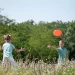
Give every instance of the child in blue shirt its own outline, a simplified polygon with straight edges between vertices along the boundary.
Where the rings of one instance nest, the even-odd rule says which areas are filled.
[[[58,51],[59,56],[58,59],[58,65],[62,65],[65,64],[65,63],[68,59],[68,52],[66,48],[65,49],[63,40],[60,40],[59,43],[59,48],[56,48],[53,46],[48,45],[48,48],[52,48],[51,47]]]
[[[12,43],[11,39],[11,35],[7,34],[8,35],[4,35],[5,42],[2,47],[3,53],[3,60],[2,64],[4,67],[8,65],[8,61],[12,67],[18,67],[18,66],[14,59],[12,53],[14,49],[16,52],[26,51],[24,50],[26,49],[22,48],[18,50],[17,50],[13,44]]]

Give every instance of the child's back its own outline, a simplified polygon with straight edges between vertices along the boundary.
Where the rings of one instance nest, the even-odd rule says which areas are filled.
[[[3,55],[4,57],[8,57],[12,56],[12,52],[14,48],[15,48],[13,44],[9,42],[5,42],[7,43],[4,43],[2,48],[3,50]]]

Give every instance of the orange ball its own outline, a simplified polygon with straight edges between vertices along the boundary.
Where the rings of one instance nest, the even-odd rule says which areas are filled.
[[[60,30],[54,30],[53,33],[54,36],[60,37],[62,35],[62,31]]]

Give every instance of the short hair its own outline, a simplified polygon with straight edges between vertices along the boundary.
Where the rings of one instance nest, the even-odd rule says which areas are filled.
[[[64,43],[64,41],[62,40],[58,41]]]
[[[11,39],[11,35],[7,34],[5,35],[4,36],[5,41],[6,40],[10,40]]]

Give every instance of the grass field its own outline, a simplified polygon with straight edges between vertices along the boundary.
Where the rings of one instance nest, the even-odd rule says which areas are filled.
[[[22,63],[24,62],[20,61],[18,62],[17,62],[20,68],[18,69],[13,68],[11,69],[10,67],[6,68],[4,68],[1,66],[1,62],[0,65],[0,75],[75,75],[75,61],[72,61],[68,63],[64,66],[63,66],[57,71],[55,67],[56,67],[56,64],[49,64],[42,62],[44,61],[38,61],[40,62],[36,63],[34,61],[28,64],[26,63],[28,62]]]

